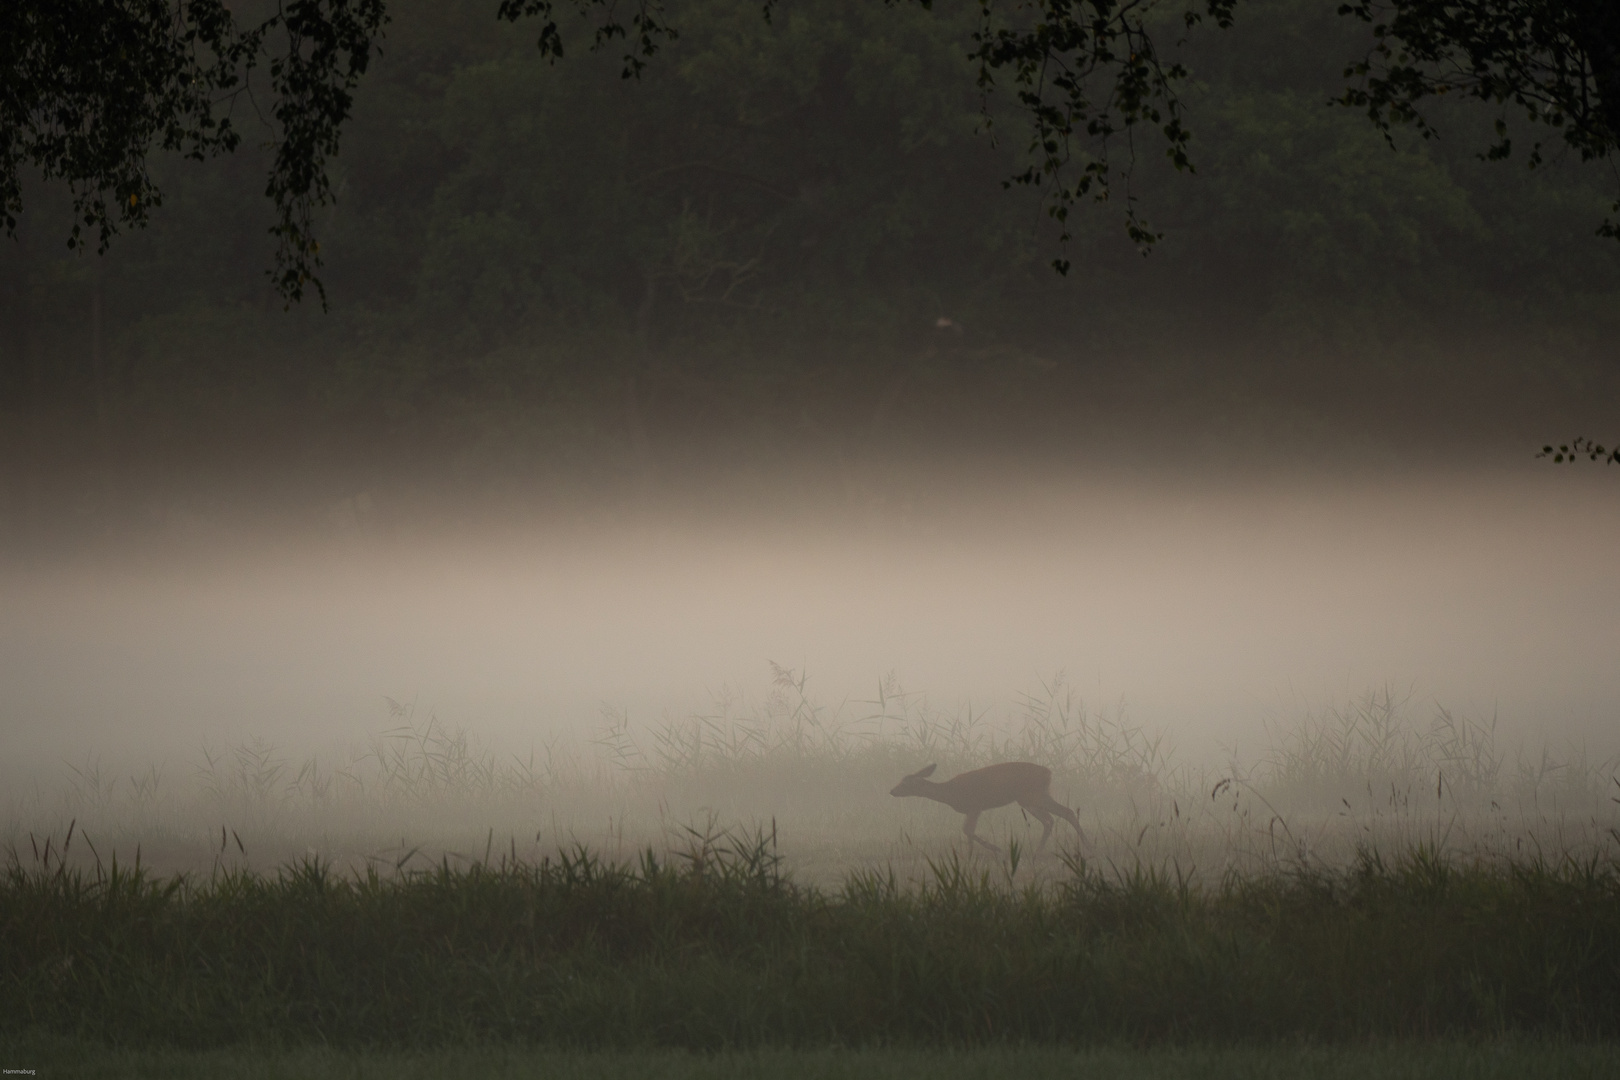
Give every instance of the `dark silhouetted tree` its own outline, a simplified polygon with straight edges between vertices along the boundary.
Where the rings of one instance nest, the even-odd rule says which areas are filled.
[[[11,234],[23,204],[22,172],[27,166],[71,186],[77,217],[69,243],[81,243],[81,224],[97,231],[102,248],[120,226],[141,226],[162,197],[146,170],[147,157],[159,148],[202,158],[233,151],[241,141],[231,108],[252,92],[256,70],[265,69],[275,152],[266,189],[277,210],[274,286],[291,303],[312,286],[324,299],[312,211],[333,198],[327,172],[354,97],[388,19],[384,0],[279,0],[262,18],[239,20],[223,0],[11,0],[0,9],[0,206]],[[1064,240],[1075,204],[1090,199],[1122,205],[1127,234],[1144,250],[1160,237],[1139,212],[1129,185],[1138,130],[1151,131],[1176,169],[1190,169],[1189,132],[1177,90],[1189,72],[1158,45],[1204,22],[1231,26],[1240,0],[978,0],[979,16],[969,49],[984,94],[1007,89],[1030,122],[1029,163],[1007,182],[1039,187]],[[1363,108],[1382,131],[1401,123],[1434,133],[1421,108],[1430,97],[1458,94],[1521,110],[1587,159],[1612,159],[1620,120],[1620,4],[1605,0],[1362,0],[1337,9],[1371,27],[1372,51],[1348,68],[1343,104]],[[623,76],[633,79],[675,30],[658,0],[641,0],[626,12],[609,0],[501,0],[500,19],[539,22],[538,52],[553,61],[565,55],[565,35],[558,19],[571,15],[594,49],[623,48]],[[1486,157],[1505,158],[1513,149],[1504,115]],[[1614,237],[1620,230],[1611,218],[1598,231]],[[1539,143],[1528,152],[1532,165],[1542,159]],[[764,0],[764,16],[772,18],[776,0]],[[1111,158],[1122,141],[1125,161]]]

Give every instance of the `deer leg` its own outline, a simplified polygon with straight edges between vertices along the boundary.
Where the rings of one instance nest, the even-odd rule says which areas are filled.
[[[1074,827],[1079,838],[1084,842],[1084,836],[1083,831],[1080,826],[1077,813],[1071,808],[1063,807],[1066,812],[1063,816]]]
[[[1042,808],[1063,818],[1076,830],[1078,836],[1083,840],[1084,835],[1079,823],[1078,816],[1074,810],[1057,801],[1048,793],[1042,801]]]
[[[972,842],[982,845],[993,852],[1000,853],[1000,849],[994,845],[976,835],[976,827],[980,812],[975,811],[967,814],[964,823],[963,832]]]
[[[1083,841],[1084,835],[1079,822],[1077,813],[1071,808],[1055,803],[1053,809],[1060,813],[1063,818],[1071,824],[1076,831],[1078,837]]]
[[[1036,851],[1043,851],[1049,840],[1054,828],[1054,820],[1051,814],[1041,806],[1028,803],[1019,803],[1028,813],[1036,818],[1043,826],[1043,833]]]

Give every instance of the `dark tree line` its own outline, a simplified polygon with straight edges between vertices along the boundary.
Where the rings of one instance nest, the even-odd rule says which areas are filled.
[[[242,136],[233,119],[260,71],[274,150],[265,189],[276,209],[274,285],[290,302],[321,286],[314,213],[334,197],[328,172],[359,83],[381,41],[388,18],[384,0],[282,0],[261,14],[239,19],[222,0],[13,0],[0,13],[0,205],[10,235],[23,206],[22,172],[28,167],[70,185],[76,217],[68,242],[80,243],[82,226],[96,231],[101,249],[119,227],[144,225],[163,197],[146,164],[160,148],[200,159],[236,150]],[[1029,158],[1011,179],[1040,188],[1065,241],[1074,204],[1090,199],[1121,204],[1129,238],[1146,247],[1162,237],[1144,218],[1130,183],[1138,130],[1155,134],[1176,170],[1193,168],[1181,88],[1189,74],[1182,62],[1164,59],[1161,42],[1208,22],[1227,29],[1244,13],[1240,0],[1202,0],[1172,10],[1151,0],[980,0],[968,55],[982,92],[1009,90],[1029,128]],[[1521,111],[1587,160],[1611,157],[1620,127],[1620,8],[1606,0],[1362,0],[1336,9],[1372,27],[1372,49],[1349,67],[1342,103],[1363,108],[1380,131],[1408,123],[1427,136],[1435,132],[1423,108],[1429,99],[1456,93]],[[563,58],[570,35],[583,28],[592,50],[622,48],[623,77],[635,78],[680,29],[657,0],[642,0],[625,16],[607,0],[500,0],[498,18],[539,26],[538,51],[549,61]],[[1485,155],[1496,160],[1512,153],[1505,115]],[[762,8],[765,19],[789,16],[791,5],[771,1]],[[1615,237],[1618,228],[1611,218],[1598,231]],[[1528,152],[1533,165],[1543,156],[1538,142]]]
[[[258,64],[211,101],[218,132],[230,119],[237,149],[193,162],[191,143],[139,159],[143,196],[102,202],[113,229],[139,223],[98,258],[62,249],[74,221],[89,248],[100,245],[94,189],[19,177],[16,242],[0,249],[0,462],[171,445],[174,460],[208,463],[230,440],[278,439],[277,461],[334,458],[344,437],[397,461],[493,460],[621,470],[697,439],[759,461],[817,444],[852,457],[889,437],[1075,439],[1125,448],[1141,430],[1188,432],[1188,418],[1262,447],[1333,441],[1333,424],[1424,432],[1441,422],[1540,447],[1550,426],[1599,424],[1576,407],[1612,392],[1620,249],[1590,236],[1613,197],[1607,176],[1548,146],[1539,173],[1485,161],[1502,105],[1451,92],[1418,102],[1439,140],[1379,128],[1344,106],[1346,61],[1378,56],[1373,28],[1316,0],[1245,0],[1229,29],[1188,31],[1180,9],[1108,8],[1141,20],[1185,139],[1167,138],[1171,102],[1154,96],[1151,70],[1133,107],[1100,57],[1073,86],[1096,96],[1069,109],[1030,53],[1031,83],[974,51],[1026,38],[988,36],[980,6],[792,0],[762,19],[754,0],[685,0],[669,13],[680,35],[611,35],[602,8],[558,9],[559,63],[536,56],[545,21],[492,19],[488,0],[392,0],[386,38],[352,86],[345,61],[329,68],[348,118],[327,130],[344,141],[295,209],[308,248],[284,248],[284,205],[262,193],[289,153],[275,121],[268,65],[286,38],[267,31]],[[288,305],[286,271],[303,250],[332,306]],[[1547,125],[1509,111],[1505,131],[1521,143]]]

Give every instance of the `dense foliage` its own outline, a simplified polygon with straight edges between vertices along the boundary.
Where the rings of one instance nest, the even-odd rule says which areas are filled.
[[[1130,191],[1167,236],[1144,261],[1108,206],[1074,210],[1063,249],[1037,190],[1002,184],[1039,163],[1016,101],[980,95],[970,51],[979,11],[815,0],[775,8],[769,24],[744,0],[689,0],[670,12],[682,31],[633,82],[613,49],[549,65],[536,55],[533,23],[499,24],[480,3],[395,3],[385,49],[359,89],[332,185],[337,201],[317,214],[332,312],[284,311],[265,274],[277,219],[257,193],[274,145],[200,165],[166,157],[148,163],[169,198],[162,216],[100,258],[62,252],[68,196],[41,186],[4,261],[0,409],[34,423],[10,425],[7,457],[81,452],[94,440],[58,435],[50,417],[114,446],[162,446],[164,429],[195,439],[322,430],[389,435],[394,459],[450,445],[477,458],[628,466],[676,429],[767,452],[814,440],[864,444],[898,427],[962,436],[1075,430],[1137,393],[1173,415],[1180,401],[1288,400],[1290,407],[1466,412],[1475,400],[1583,402],[1610,386],[1620,255],[1591,234],[1610,200],[1605,173],[1551,161],[1536,175],[1474,157],[1494,137],[1494,114],[1446,101],[1442,140],[1387,146],[1362,115],[1328,103],[1343,90],[1343,65],[1367,52],[1366,28],[1306,0],[1256,0],[1232,30],[1195,34],[1172,58],[1190,73],[1182,91],[1196,176],[1155,153],[1140,155]],[[1074,264],[1066,280],[1048,267],[1064,251]]]
[[[1613,155],[1620,132],[1620,9],[1602,0],[1499,0],[1463,5],[1437,0],[1362,0],[1339,9],[1373,26],[1374,43],[1367,59],[1347,71],[1363,80],[1345,95],[1346,104],[1366,107],[1370,118],[1387,133],[1392,123],[1411,123],[1424,132],[1433,132],[1421,110],[1426,99],[1456,93],[1517,110],[1534,124],[1547,126],[1585,161]],[[1495,161],[1510,156],[1512,145],[1504,123],[1498,123],[1498,139],[1486,154]],[[1541,159],[1540,142],[1529,151],[1532,166]],[[1610,237],[1618,234],[1612,220],[1599,230]]]
[[[79,247],[82,224],[95,229],[102,252],[119,227],[145,226],[163,194],[148,170],[148,157],[161,149],[200,161],[236,150],[242,140],[231,115],[233,104],[252,97],[254,68],[267,67],[268,111],[273,119],[274,153],[266,190],[278,214],[274,286],[291,301],[301,299],[321,261],[311,223],[313,211],[331,200],[327,161],[337,152],[340,132],[387,16],[382,0],[292,0],[259,19],[238,20],[230,5],[216,0],[91,0],[15,0],[0,11],[0,220],[13,236],[23,207],[22,166],[34,165],[46,179],[63,181],[71,193],[75,219],[68,230],[69,247]]]

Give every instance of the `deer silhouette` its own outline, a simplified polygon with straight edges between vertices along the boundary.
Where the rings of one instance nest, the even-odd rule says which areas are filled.
[[[1042,823],[1044,830],[1037,850],[1044,849],[1054,829],[1054,813],[1069,822],[1083,838],[1077,815],[1073,810],[1054,799],[1050,793],[1051,771],[1047,767],[1029,762],[1003,762],[960,774],[947,781],[937,782],[929,780],[937,766],[933,764],[903,778],[891,792],[894,797],[917,796],[938,801],[965,815],[963,830],[970,840],[999,853],[999,848],[976,835],[976,826],[981,812],[1015,802]]]

